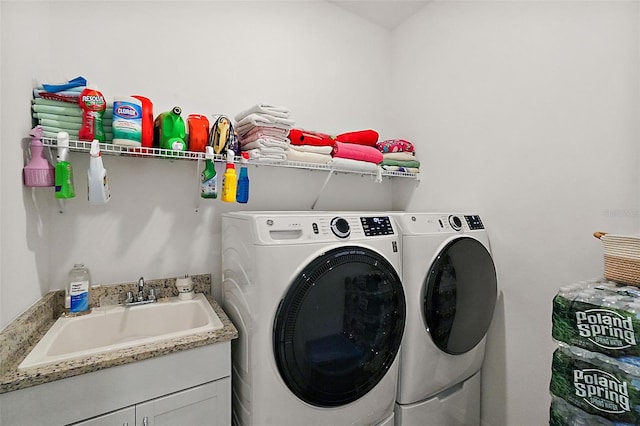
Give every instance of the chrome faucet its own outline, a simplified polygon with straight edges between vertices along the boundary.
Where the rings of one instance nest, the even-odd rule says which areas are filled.
[[[137,301],[140,302],[144,301],[144,278],[142,277],[140,277],[138,283],[138,290]]]
[[[149,293],[147,298],[145,300],[144,291],[145,284],[143,276],[138,279],[138,289],[137,296],[134,301],[134,297],[131,291],[127,292],[127,295],[123,305],[128,306],[133,306],[157,302],[157,298],[155,293],[155,289],[151,288],[149,289]]]

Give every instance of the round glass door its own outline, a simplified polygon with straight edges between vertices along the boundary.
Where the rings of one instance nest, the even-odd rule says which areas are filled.
[[[274,323],[273,342],[274,355],[280,374],[291,391],[300,399],[315,406],[332,407],[348,404],[369,392],[384,376],[396,357],[403,334],[405,321],[405,302],[402,284],[395,270],[388,261],[374,251],[362,247],[348,246],[328,251],[308,264],[293,282],[279,306]]]
[[[431,266],[425,279],[424,290],[423,311],[426,327],[436,345],[444,352],[456,355],[465,353],[474,348],[485,336],[492,319],[497,297],[497,281],[495,267],[491,255],[482,243],[472,238],[464,237],[453,240],[443,248]]]

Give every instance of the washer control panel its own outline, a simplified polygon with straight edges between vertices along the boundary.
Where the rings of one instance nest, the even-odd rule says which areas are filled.
[[[394,231],[389,216],[376,216],[374,217],[361,217],[360,219],[364,232],[365,236],[393,235]]]
[[[479,215],[466,215],[465,218],[470,230],[480,230],[484,229],[484,226],[481,219]]]

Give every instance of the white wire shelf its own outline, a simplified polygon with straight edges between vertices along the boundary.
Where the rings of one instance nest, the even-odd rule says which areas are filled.
[[[329,164],[321,164],[291,161],[273,162],[249,160],[246,164],[257,166],[278,167],[293,168],[311,170],[320,170],[343,173],[357,174],[371,176],[375,176],[379,179],[383,177],[393,177],[408,178],[419,180],[419,173],[413,173],[384,170],[381,166],[374,170],[358,170],[339,167]],[[123,146],[110,143],[99,143],[100,149],[103,154],[148,158],[160,158],[172,160],[204,160],[205,156],[204,152],[187,151],[180,151],[157,148]],[[91,147],[91,142],[71,140],[69,142],[69,150],[74,151],[89,152]],[[57,140],[54,138],[42,138],[42,142],[44,146],[52,148],[57,148]],[[226,162],[226,156],[222,154],[214,154],[214,162]],[[241,157],[236,156],[234,160],[236,163],[240,163]]]

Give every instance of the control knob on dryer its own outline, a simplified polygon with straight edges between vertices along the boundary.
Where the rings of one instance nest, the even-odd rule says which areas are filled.
[[[449,222],[452,228],[456,231],[460,231],[462,228],[462,223],[461,219],[457,216],[453,215],[450,215],[449,218]]]
[[[331,221],[330,226],[332,231],[337,237],[342,238],[347,238],[350,234],[350,227],[348,222],[344,218],[338,217],[334,217]]]

